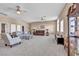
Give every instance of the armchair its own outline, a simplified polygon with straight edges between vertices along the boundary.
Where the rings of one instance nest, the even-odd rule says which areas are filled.
[[[5,46],[9,46],[12,47],[14,45],[19,43],[20,44],[21,43],[21,39],[18,37],[13,38],[7,33],[3,34],[2,35],[2,39],[4,40],[5,44]]]

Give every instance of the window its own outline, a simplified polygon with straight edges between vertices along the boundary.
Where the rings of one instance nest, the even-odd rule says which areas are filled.
[[[16,25],[15,24],[11,24],[11,33],[14,32],[16,32]]]
[[[57,32],[59,32],[59,18],[57,21]]]
[[[74,36],[75,34],[76,22],[76,17],[69,17],[69,34],[70,36]]]
[[[21,31],[21,25],[17,25],[17,31]]]
[[[63,20],[61,20],[60,25],[60,32],[63,32],[64,30],[64,24]]]

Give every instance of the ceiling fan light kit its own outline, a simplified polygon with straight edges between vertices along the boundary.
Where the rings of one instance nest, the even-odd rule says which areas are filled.
[[[19,16],[21,14],[20,7],[21,6],[16,6],[17,8],[16,12]]]
[[[19,15],[22,13],[19,11],[15,12]]]

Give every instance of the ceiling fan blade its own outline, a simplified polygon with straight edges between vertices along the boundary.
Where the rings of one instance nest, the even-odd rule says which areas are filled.
[[[46,16],[42,16],[41,19],[41,20],[45,20],[46,18]]]
[[[44,20],[42,16],[41,19],[42,20]]]
[[[0,16],[1,15],[7,16],[8,15],[2,12],[0,12]]]
[[[7,10],[11,10],[16,11],[16,9],[14,8],[8,7]]]
[[[28,12],[25,10],[23,10],[23,12]]]

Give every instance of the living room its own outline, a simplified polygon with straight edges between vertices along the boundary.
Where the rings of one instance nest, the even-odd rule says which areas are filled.
[[[58,58],[65,59],[79,59],[78,57],[79,55],[79,0],[0,0],[0,58],[3,59],[60,59]],[[69,56],[71,57],[66,57]]]
[[[3,3],[5,4],[0,4],[1,11],[0,12],[0,35],[1,33],[0,38],[0,47],[1,45],[0,50],[1,48],[0,53],[1,51],[0,55],[24,55],[22,56],[27,55],[27,56],[46,55],[67,55],[67,53],[65,53],[64,47],[65,46],[60,44],[58,45],[57,46],[57,41],[55,35],[56,37],[57,29],[57,16],[59,16],[61,12],[65,5],[64,3],[58,3],[52,4],[54,3],[48,4],[49,3],[42,4],[44,3],[37,4],[39,3],[33,4],[32,3],[26,4],[28,3],[24,4],[19,3],[17,4],[18,3],[12,4],[7,4]],[[63,30],[59,30],[62,32],[63,32]],[[8,48],[9,50],[7,54],[7,52]],[[55,52],[58,51],[60,52]],[[61,27],[63,27],[62,25]],[[17,53],[16,51],[17,49]],[[55,6],[57,7],[54,7]],[[54,47],[56,48],[53,48]],[[4,51],[6,52],[3,52]],[[54,53],[51,53],[52,52]]]

